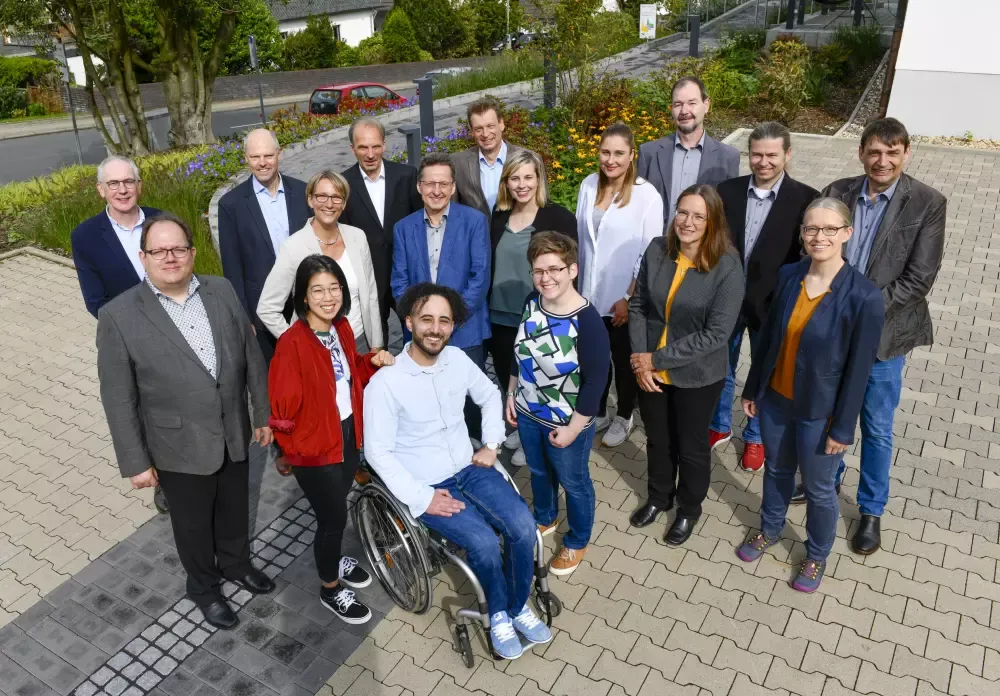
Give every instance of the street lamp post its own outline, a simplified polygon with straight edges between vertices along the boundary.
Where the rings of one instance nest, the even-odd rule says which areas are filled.
[[[510,16],[510,0],[506,0],[505,4],[506,16],[506,49],[511,50]]]

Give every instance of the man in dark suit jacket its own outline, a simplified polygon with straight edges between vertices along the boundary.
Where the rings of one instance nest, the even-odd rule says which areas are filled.
[[[108,203],[104,211],[78,225],[71,234],[71,249],[84,301],[88,311],[96,318],[100,308],[122,292],[138,284],[144,277],[145,271],[139,259],[139,240],[144,219],[161,213],[157,209],[139,207],[138,200],[142,191],[142,184],[138,169],[132,160],[113,154],[98,166],[97,185],[98,194]]]
[[[181,219],[165,214],[147,219],[141,231],[142,258],[147,280],[120,295],[99,311],[97,334],[98,366],[101,396],[121,473],[136,489],[161,484],[173,511],[171,518],[179,559],[187,574],[187,592],[213,626],[232,629],[239,620],[221,593],[224,577],[253,593],[268,593],[276,587],[270,578],[251,564],[248,531],[249,502],[248,451],[251,438],[251,416],[248,392],[253,405],[254,439],[265,447],[272,437],[268,424],[267,368],[247,317],[231,284],[220,277],[193,275],[195,254],[192,231]]]
[[[733,240],[744,266],[746,286],[742,309],[730,345],[730,369],[708,436],[713,448],[724,444],[731,439],[732,412],[735,380],[744,330],[748,330],[752,347],[769,310],[776,286],[778,268],[801,257],[800,228],[805,210],[818,194],[816,190],[792,178],[785,170],[791,154],[790,132],[787,128],[777,122],[766,122],[756,127],[749,136],[749,160],[752,174],[727,180],[719,184],[717,189],[722,199]],[[756,471],[763,466],[765,456],[757,418],[749,419],[742,432],[744,448],[739,465],[745,470]]]
[[[251,177],[225,194],[219,201],[219,246],[224,275],[234,287],[247,315],[251,318],[259,344],[267,362],[271,359],[276,341],[256,316],[256,309],[265,280],[275,262],[277,252],[284,240],[304,226],[311,214],[305,198],[305,182],[279,173],[281,151],[275,135],[267,129],[256,129],[247,134],[244,140],[244,155]]]
[[[872,121],[863,132],[858,153],[866,175],[837,180],[822,191],[824,196],[840,198],[853,214],[854,233],[847,246],[847,260],[881,290],[885,307],[885,320],[876,360],[869,378],[861,416],[860,478],[857,499],[862,518],[852,542],[855,552],[865,555],[873,553],[880,547],[880,519],[889,496],[889,473],[893,458],[892,440],[894,415],[900,401],[905,355],[915,347],[933,344],[933,329],[927,299],[942,263],[945,236],[947,199],[940,192],[902,172],[909,157],[909,135],[904,125],[894,117]],[[842,462],[838,482],[846,468]]]
[[[703,82],[698,77],[683,77],[675,83],[672,90],[672,111],[676,126],[675,134],[641,145],[639,150],[638,175],[650,181],[662,196],[665,224],[672,219],[679,194],[689,186],[700,183],[716,186],[724,180],[738,176],[740,156],[736,148],[711,138],[704,130],[704,120],[710,108],[710,100]]]
[[[377,119],[363,118],[350,125],[348,136],[358,163],[342,171],[350,186],[348,201],[340,220],[363,230],[368,240],[379,298],[384,338],[388,342],[388,320],[390,308],[394,303],[390,286],[393,246],[393,230],[397,221],[424,207],[416,185],[417,177],[415,167],[384,160],[385,129]]]

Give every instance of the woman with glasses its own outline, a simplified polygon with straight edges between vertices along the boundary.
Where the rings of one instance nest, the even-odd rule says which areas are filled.
[[[820,585],[835,537],[840,508],[836,491],[836,473],[845,450],[852,444],[867,384],[883,328],[884,306],[881,292],[861,271],[854,268],[842,257],[853,232],[851,212],[841,200],[821,197],[810,204],[805,213],[800,235],[808,257],[780,268],[773,306],[762,328],[743,394],[743,409],[748,417],[758,416],[766,451],[761,513],[761,532],[751,535],[737,551],[739,558],[749,563],[758,559],[767,548],[779,542],[788,507],[794,491],[796,469],[800,472],[806,499],[806,556],[791,587],[802,592],[814,592]]]
[[[314,214],[302,229],[294,233],[281,245],[274,266],[265,281],[257,308],[258,317],[275,337],[280,337],[289,327],[285,310],[291,294],[296,271],[301,261],[309,255],[320,254],[337,261],[351,290],[351,309],[347,318],[361,353],[384,347],[386,339],[383,335],[374,270],[367,238],[360,228],[338,222],[349,195],[349,184],[343,176],[330,170],[325,170],[311,177],[306,189],[307,202]]]
[[[368,608],[356,601],[351,589],[369,586],[372,577],[352,558],[340,554],[347,517],[347,496],[358,468],[363,429],[363,390],[376,368],[393,363],[393,357],[385,351],[360,354],[348,318],[352,309],[351,290],[342,267],[327,255],[307,255],[297,267],[294,279],[293,305],[297,319],[279,339],[269,373],[270,424],[283,453],[277,468],[284,475],[293,474],[309,501],[317,521],[314,543],[315,560],[321,583],[320,602],[347,624],[365,624],[372,616]]]
[[[562,540],[562,548],[550,565],[551,573],[564,576],[577,569],[589,545],[594,521],[595,493],[589,469],[589,457],[595,432],[595,421],[610,366],[610,347],[607,332],[599,313],[573,286],[578,274],[576,242],[557,232],[544,231],[532,237],[527,250],[535,291],[526,300],[517,332],[506,403],[506,420],[517,428],[530,472],[535,518],[543,537],[556,532],[559,485],[565,490],[569,530]]]
[[[613,420],[607,415],[607,403],[611,385],[611,370],[601,399],[596,427],[599,432],[606,428],[602,443],[610,448],[623,444],[634,427],[632,415],[638,390],[630,365],[629,320],[629,301],[639,260],[653,239],[661,237],[663,232],[663,201],[653,185],[637,175],[636,151],[633,133],[626,124],[619,122],[608,127],[602,135],[599,147],[599,171],[588,176],[581,184],[576,212],[580,250],[580,291],[601,315],[609,334],[614,378],[617,396],[617,412]]]
[[[489,299],[491,334],[488,345],[497,375],[506,374],[512,361],[514,341],[517,334],[525,299],[534,289],[527,252],[530,241],[541,231],[553,231],[561,233],[576,241],[577,229],[575,216],[562,206],[549,202],[542,163],[536,154],[527,150],[519,150],[503,164],[496,205],[491,218],[492,278]],[[515,451],[511,462],[516,466],[524,466],[525,459],[516,428],[503,445]]]
[[[698,183],[681,192],[666,236],[655,239],[643,256],[630,306],[631,365],[640,388],[640,408],[647,435],[648,499],[630,518],[632,526],[645,527],[677,503],[677,514],[663,541],[677,547],[688,540],[699,517],[710,483],[711,457],[709,429],[729,367],[728,346],[742,303],[745,283],[739,254],[730,242],[730,235],[721,199],[712,186]]]

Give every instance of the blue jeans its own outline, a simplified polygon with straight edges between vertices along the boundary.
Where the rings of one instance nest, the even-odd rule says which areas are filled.
[[[792,402],[769,389],[759,404],[759,416],[765,449],[765,469],[763,485],[761,513],[761,530],[768,538],[778,538],[784,526],[788,507],[795,488],[795,471],[799,469],[806,498],[806,558],[818,561],[826,561],[834,543],[839,512],[839,501],[835,489],[835,480],[838,463],[844,459],[842,455],[826,455],[825,448],[828,430],[827,419],[804,420],[796,419]]]
[[[735,392],[735,374],[739,361],[742,341],[746,325],[742,318],[738,320],[730,346],[730,368],[726,376],[723,388],[717,408],[710,427],[714,432],[725,433],[730,432],[732,427],[733,413],[732,409]],[[761,444],[761,438],[759,424],[759,419],[755,417],[748,420],[742,431],[742,439],[745,444]],[[756,342],[757,332],[751,331],[749,335],[751,346]]]
[[[434,486],[448,490],[452,497],[464,503],[466,509],[449,517],[422,514],[419,519],[424,524],[466,550],[467,561],[483,588],[491,615],[504,610],[513,616],[521,612],[530,593],[534,570],[536,525],[528,505],[496,469],[470,465],[452,477]],[[503,534],[504,548],[502,552],[496,533]]]
[[[518,429],[522,446],[531,475],[535,521],[542,525],[550,525],[556,521],[558,510],[558,491],[560,484],[566,492],[566,504],[569,532],[563,539],[563,544],[566,548],[579,550],[588,546],[592,533],[596,503],[594,486],[589,471],[589,456],[596,428],[593,423],[587,426],[568,447],[558,448],[549,441],[549,435],[554,429],[522,414],[518,414]]]
[[[861,514],[865,515],[882,516],[889,495],[889,473],[893,458],[893,425],[895,412],[901,400],[902,378],[905,355],[884,361],[875,360],[868,381],[860,416],[861,434],[860,476],[857,500]],[[847,466],[842,462],[838,471],[837,482],[841,481]]]

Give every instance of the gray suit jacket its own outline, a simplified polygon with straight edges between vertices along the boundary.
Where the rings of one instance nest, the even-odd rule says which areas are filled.
[[[199,275],[200,293],[211,326],[216,348],[218,380],[212,378],[145,281],[106,304],[99,312],[97,333],[98,367],[101,396],[122,477],[132,477],[152,467],[173,472],[208,475],[222,467],[226,448],[232,461],[244,461],[248,456],[251,428],[247,397],[248,387],[253,405],[253,422],[260,428],[268,422],[267,367],[249,320],[232,285],[224,278]]]
[[[668,218],[674,201],[670,201],[675,145],[675,136],[671,135],[642,145],[639,150],[638,175],[650,181],[660,194],[664,202],[664,221],[669,222]],[[706,132],[697,182],[715,186],[728,179],[739,176],[740,155],[738,149],[710,137]]]
[[[745,284],[741,259],[735,248],[730,248],[707,274],[693,269],[688,271],[674,298],[669,319],[665,317],[667,296],[677,267],[675,259],[667,255],[666,237],[658,237],[651,242],[642,259],[634,293],[629,303],[629,333],[632,353],[652,352],[654,368],[668,371],[673,385],[684,388],[693,388],[711,385],[725,378],[729,369],[729,341],[741,309]],[[668,341],[665,347],[657,349],[658,342],[668,324]]]
[[[947,200],[941,192],[903,173],[875,236],[866,268],[861,270],[881,290],[885,308],[885,320],[878,351],[878,360],[885,360],[904,355],[915,347],[933,344],[933,327],[926,298],[931,290],[941,266],[945,241],[946,211]],[[847,205],[853,215],[865,179],[864,175],[836,181],[824,189],[821,195],[839,198]]]
[[[456,189],[452,199],[459,203],[476,209],[482,212],[489,218],[492,214],[482,190],[480,177],[479,162],[480,152],[478,146],[473,145],[469,149],[450,155],[456,171]],[[508,159],[524,148],[519,147],[508,142]],[[545,180],[544,164],[539,174],[540,179]]]

